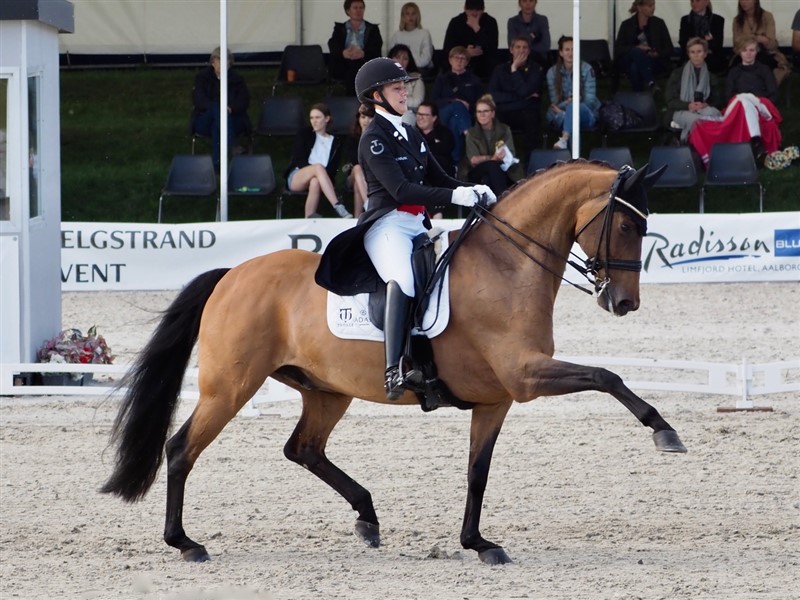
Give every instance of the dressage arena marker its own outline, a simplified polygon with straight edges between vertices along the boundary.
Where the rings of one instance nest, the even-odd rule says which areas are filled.
[[[696,361],[635,358],[564,356],[555,355],[557,359],[579,364],[603,367],[625,367],[635,369],[631,374],[620,375],[631,389],[680,392],[734,396],[738,397],[735,407],[718,407],[717,412],[771,412],[773,408],[753,406],[752,396],[776,393],[800,392],[800,358],[786,361],[754,364],[743,359],[741,363],[719,363]],[[129,364],[108,365],[47,363],[0,364],[0,395],[33,396],[55,395],[72,396],[120,396],[125,394],[126,388],[115,389],[112,383],[99,382],[86,386],[39,386],[23,385],[19,373],[66,373],[123,374],[128,370]],[[295,390],[270,378],[259,391],[240,411],[239,415],[254,417],[262,415],[256,404],[297,400],[301,397]],[[181,391],[183,400],[197,400],[200,392],[190,387]],[[186,380],[196,381],[199,369],[187,369]],[[637,380],[633,378],[649,368],[651,380]],[[13,385],[3,387],[2,383],[12,381]],[[687,377],[694,377],[695,383],[687,382]]]

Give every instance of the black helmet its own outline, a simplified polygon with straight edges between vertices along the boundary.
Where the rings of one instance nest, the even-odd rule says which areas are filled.
[[[383,57],[369,60],[359,70],[355,79],[355,87],[357,96],[360,102],[365,102],[374,103],[370,96],[373,91],[389,83],[412,81],[417,79],[417,77],[409,75],[401,65],[393,59]]]

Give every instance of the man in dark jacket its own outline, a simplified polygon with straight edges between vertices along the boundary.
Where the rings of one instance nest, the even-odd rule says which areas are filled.
[[[344,0],[344,9],[349,19],[342,23],[335,23],[332,35],[328,42],[330,57],[329,71],[332,77],[343,81],[348,94],[355,94],[354,82],[357,72],[367,61],[381,56],[383,42],[378,25],[369,22],[364,20],[365,4],[362,0]]]
[[[514,39],[510,48],[511,60],[507,63],[499,65],[494,69],[489,85],[489,92],[492,96],[497,107],[497,119],[516,130],[523,130],[525,137],[524,157],[536,146],[540,133],[540,96],[543,78],[541,66],[535,61],[529,61],[530,49],[528,39],[521,36]]]
[[[488,79],[496,63],[496,58],[498,47],[498,25],[496,20],[485,11],[484,0],[465,0],[464,12],[451,19],[446,30],[444,44],[444,55],[448,56],[451,49],[455,47],[462,46],[466,48],[471,70],[481,79]]]
[[[455,168],[452,158],[455,143],[452,134],[449,129],[441,124],[438,119],[438,109],[435,103],[429,102],[424,102],[419,105],[416,114],[416,127],[427,143],[430,151],[444,171],[451,176],[455,176]]]
[[[210,65],[197,73],[192,91],[193,107],[191,122],[192,132],[212,138],[212,158],[217,171],[220,164],[220,89],[221,55],[220,48],[218,47],[211,52]],[[247,112],[250,100],[248,88],[242,76],[233,67],[233,54],[228,50],[228,70],[227,75],[228,99],[228,146],[234,154],[241,154],[244,150],[235,143],[239,136],[250,132],[252,127]]]

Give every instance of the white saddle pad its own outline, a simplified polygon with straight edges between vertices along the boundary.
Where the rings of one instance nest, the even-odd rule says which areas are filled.
[[[384,341],[383,331],[377,328],[370,319],[368,304],[369,294],[361,294],[354,296],[340,296],[328,291],[327,302],[327,322],[330,330],[335,336],[345,339]],[[422,328],[415,328],[411,333],[422,335],[432,338],[440,334],[447,326],[449,319],[449,267],[432,293],[428,307],[424,316]],[[445,249],[448,242],[447,236],[445,232],[437,241],[437,259]],[[441,286],[442,293],[438,294]]]

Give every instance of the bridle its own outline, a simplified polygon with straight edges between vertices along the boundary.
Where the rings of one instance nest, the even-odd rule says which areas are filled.
[[[448,250],[455,248],[467,232],[482,222],[493,229],[504,239],[541,268],[570,285],[590,295],[600,295],[611,282],[608,271],[612,269],[641,272],[642,268],[642,261],[609,259],[613,213],[621,207],[631,211],[645,223],[640,228],[645,234],[647,215],[617,195],[619,187],[635,170],[626,165],[621,168],[610,190],[608,201],[594,216],[581,226],[575,236],[576,240],[602,213],[603,223],[595,254],[580,262],[580,257],[571,250],[568,257],[560,255],[515,227],[489,210],[484,202],[478,202],[473,208],[457,238]],[[593,285],[594,291],[568,280],[531,254],[523,245],[510,236],[518,236],[528,243],[536,246],[552,256],[563,260]],[[600,278],[599,271],[605,270],[605,277]],[[605,259],[600,258],[603,247]]]

